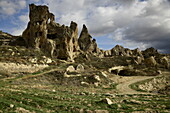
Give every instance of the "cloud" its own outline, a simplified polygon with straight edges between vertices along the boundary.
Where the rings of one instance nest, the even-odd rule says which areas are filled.
[[[16,12],[26,7],[26,1],[24,0],[11,0],[13,1],[9,0],[0,0],[0,13],[1,17],[3,15],[12,15],[16,13],[18,13]]]
[[[50,12],[54,13],[56,18],[56,22],[62,24],[69,25],[71,21],[77,22],[79,26],[79,30],[81,30],[83,24],[86,24],[92,36],[96,38],[100,43],[99,48],[101,44],[103,49],[111,46],[108,46],[103,46],[102,42],[106,44],[105,39],[111,45],[112,42],[113,45],[120,44],[126,47],[132,48],[132,49],[137,47],[141,49],[145,49],[145,48],[153,46],[161,51],[170,53],[170,47],[168,42],[170,42],[170,0],[77,0],[28,0],[30,1],[22,0],[0,0],[0,14],[2,19],[4,15],[14,15],[19,12],[15,19],[19,20],[14,22],[18,23],[18,25],[15,29],[15,34],[21,34],[25,27],[28,21],[27,14],[28,16],[28,12],[21,12],[20,13],[21,9],[25,9],[25,5],[29,3],[36,3],[41,4],[48,5]]]

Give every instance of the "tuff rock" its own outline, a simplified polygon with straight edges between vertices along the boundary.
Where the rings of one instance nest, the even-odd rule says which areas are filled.
[[[96,40],[97,39],[92,39],[92,37],[89,33],[87,28],[84,24],[80,35],[80,36],[78,40],[79,45],[81,50],[85,52],[96,53],[98,53],[100,51],[97,45]]]
[[[55,20],[54,14],[50,13],[47,6],[37,6],[33,4],[30,4],[29,6],[30,12],[29,16],[30,20],[26,29],[23,33],[22,36],[24,39],[26,43],[27,47],[32,48],[39,49],[41,50],[49,56],[53,57],[53,56],[60,59],[69,60],[73,60],[76,56],[77,55],[79,50],[78,39],[78,30],[77,25],[75,22],[71,22],[70,26],[69,27],[67,26],[57,24],[54,20]]]

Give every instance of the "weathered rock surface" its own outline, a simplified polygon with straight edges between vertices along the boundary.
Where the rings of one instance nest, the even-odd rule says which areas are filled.
[[[152,48],[147,48],[146,50],[142,51],[143,56],[146,58],[150,57],[151,56],[159,56],[160,54],[155,48],[151,47]]]
[[[76,68],[76,71],[79,72],[83,72],[84,70],[84,66],[82,64],[78,64]]]
[[[33,73],[43,69],[49,66],[47,65],[39,65],[41,64],[37,65],[39,64],[27,65],[23,64],[9,63],[0,62],[0,70],[1,72],[6,71],[10,73],[24,73],[22,72],[29,73]]]
[[[161,58],[160,61],[160,62],[164,67],[165,68],[169,69],[170,67],[170,63],[167,57],[165,56]]]
[[[62,26],[55,24],[54,23],[54,22],[48,24],[48,33],[47,38],[48,38],[54,41],[55,43],[55,48],[53,50],[53,56],[55,56],[60,59],[68,60],[72,60],[77,56],[79,52],[78,37],[78,28],[76,23],[75,22],[71,22],[70,27],[62,25]]]
[[[29,17],[30,20],[26,29],[23,33],[22,35],[25,40],[26,43],[28,47],[30,47],[38,49],[42,47],[45,43],[47,39],[47,27],[48,19],[50,19],[49,15],[50,15],[49,11],[47,6],[37,6],[33,4],[30,4],[29,7],[30,10]]]
[[[72,21],[69,27],[67,26],[57,24],[54,20],[55,18],[53,14],[49,12],[48,7],[46,6],[37,6],[33,4],[30,4],[29,9],[30,7],[30,12],[29,16],[30,20],[26,29],[23,33],[22,35],[28,47],[29,47],[42,50],[43,52],[52,57],[54,56],[57,58],[67,60],[72,60],[76,57],[78,50],[79,52],[78,37],[78,28],[76,23]],[[50,19],[50,23],[49,21]]]
[[[75,68],[71,65],[72,66],[67,67],[66,72],[75,72]]]
[[[100,51],[98,47],[95,39],[92,39],[92,37],[89,33],[87,28],[84,24],[80,35],[80,36],[78,40],[79,45],[81,50],[85,52],[96,53],[98,53]]]
[[[104,51],[104,55],[105,57],[118,56],[138,56],[143,57],[142,53],[138,48],[133,50],[127,49],[129,48],[124,48],[124,47],[120,45],[116,45],[115,47],[110,50],[108,50]]]
[[[147,66],[152,66],[153,67],[157,65],[157,63],[154,57],[152,56],[150,57],[145,59],[144,61]]]

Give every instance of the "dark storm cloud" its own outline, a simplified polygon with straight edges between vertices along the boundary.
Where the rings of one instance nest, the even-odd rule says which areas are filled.
[[[6,15],[11,15],[15,16],[18,20],[18,24],[24,22],[23,27],[17,28],[18,27],[13,28],[14,34],[21,34],[28,21],[28,12],[23,12],[17,15],[14,15],[17,13],[27,5],[31,2],[48,5],[50,10],[50,11],[54,13],[56,18],[56,22],[62,24],[69,25],[71,20],[77,22],[79,26],[79,30],[81,30],[83,24],[86,24],[89,30],[93,37],[96,37],[97,39],[102,40],[102,38],[97,38],[98,37],[103,37],[103,42],[104,42],[106,38],[112,39],[114,44],[121,44],[126,47],[135,48],[137,47],[141,49],[145,49],[152,46],[162,51],[166,52],[170,52],[169,46],[168,42],[170,42],[170,0],[27,0],[19,0],[16,2],[17,0],[0,0],[0,14],[2,14],[1,18]],[[19,5],[21,7],[15,7]],[[10,1],[10,3],[6,2]]]

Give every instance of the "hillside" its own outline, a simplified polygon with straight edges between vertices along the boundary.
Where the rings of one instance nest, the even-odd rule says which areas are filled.
[[[70,26],[61,25],[55,22],[55,15],[50,12],[47,6],[37,6],[33,4],[30,4],[30,20],[27,27],[23,32],[22,36],[14,36],[0,31],[0,112],[15,112],[19,113],[42,112],[59,112],[97,113],[130,112],[143,112],[141,113],[149,112],[170,112],[170,65],[170,54],[162,54],[152,47],[140,52],[138,48],[133,50],[117,45],[110,50],[105,51],[99,48],[95,39],[90,35],[86,25],[83,26],[80,36],[78,36],[78,30],[77,23],[71,22]]]

